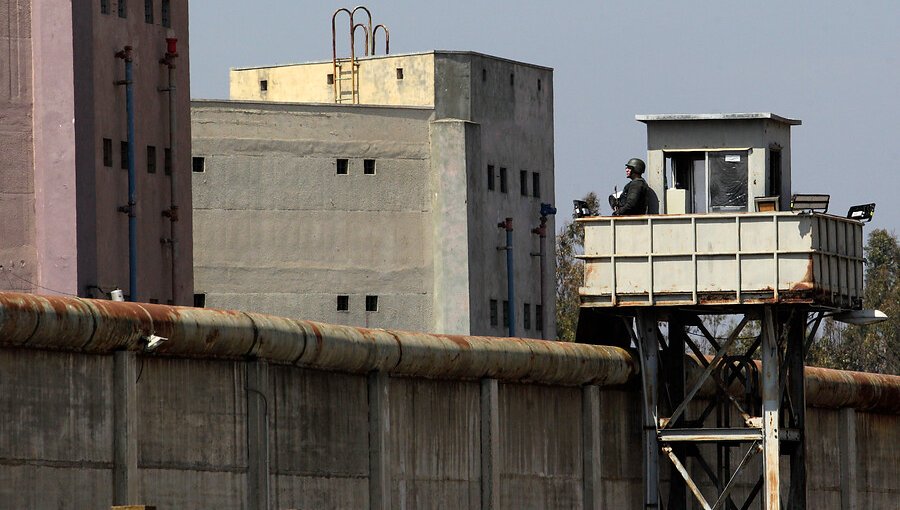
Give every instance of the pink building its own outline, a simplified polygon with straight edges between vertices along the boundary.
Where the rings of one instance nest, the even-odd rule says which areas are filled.
[[[188,4],[179,0],[96,0],[75,2],[59,0],[0,0],[0,97],[0,273],[0,289],[97,297],[117,287],[137,301],[184,304],[192,303],[191,199]],[[136,240],[136,289],[130,289],[129,222],[128,147],[126,103],[125,61],[116,55],[127,46],[132,46]],[[177,56],[166,62],[167,38],[177,38]]]

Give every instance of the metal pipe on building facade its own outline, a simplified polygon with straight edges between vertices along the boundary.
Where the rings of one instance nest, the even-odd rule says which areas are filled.
[[[177,40],[171,32],[166,38],[167,44],[167,50],[160,62],[168,68],[168,86],[164,91],[168,93],[169,137],[169,156],[167,162],[170,172],[170,208],[162,213],[170,220],[170,233],[168,241],[171,252],[171,289],[173,303],[178,304],[184,303],[178,289],[180,278],[178,267],[178,262],[180,258],[177,231],[177,223],[179,219],[177,200],[178,187],[177,144],[177,120],[175,66],[174,59],[178,57],[177,48]]]
[[[134,151],[135,143],[133,83],[133,68],[132,46],[125,46],[123,50],[116,52],[115,57],[125,60],[125,79],[116,83],[120,85],[125,85],[126,95],[127,148],[128,186],[128,204],[118,209],[128,214],[129,244],[129,288],[128,301],[137,301],[137,241],[135,163]]]
[[[508,337],[515,337],[515,301],[514,278],[513,245],[512,232],[513,234],[512,218],[508,217],[502,222],[498,223],[498,227],[506,230],[506,245],[497,249],[506,251],[507,271],[507,292],[508,296],[507,303],[508,325]]]

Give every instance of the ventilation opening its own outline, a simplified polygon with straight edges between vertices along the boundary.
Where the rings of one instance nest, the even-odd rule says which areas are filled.
[[[329,74],[331,73],[327,74],[327,84],[329,85],[333,85],[334,83],[334,74]]]
[[[170,148],[164,148],[164,174],[168,176],[172,175],[172,153]]]
[[[192,157],[192,171],[196,173],[201,173],[205,172],[205,157]]]
[[[338,295],[336,302],[336,311],[349,311],[349,295]]]
[[[482,71],[482,81],[485,82],[487,78],[487,73],[486,69],[483,68]]]
[[[129,162],[129,145],[127,141],[120,141],[120,157],[121,161],[120,165],[121,169],[127,170]]]
[[[374,159],[365,159],[364,162],[364,174],[369,175],[374,175],[376,172],[376,163]]]
[[[500,190],[503,194],[508,192],[507,179],[507,169],[501,166],[500,171]]]
[[[202,308],[206,306],[206,301],[207,293],[195,293],[193,296],[194,307]]]
[[[365,302],[365,308],[367,312],[374,312],[378,311],[378,295],[367,295]]]
[[[112,140],[107,138],[103,138],[103,165],[107,167],[112,167],[113,163],[112,146]]]
[[[541,197],[540,178],[540,172],[532,172],[532,193],[533,197]]]
[[[403,68],[396,68],[396,78],[399,80],[403,80],[404,78],[404,73]]]
[[[147,146],[147,172],[151,174],[155,174],[157,169],[156,152],[156,146]]]
[[[266,92],[268,89],[268,81],[266,80],[260,80],[259,84],[260,86],[260,91],[262,92]]]
[[[344,175],[348,174],[348,159],[336,159],[336,174],[340,175]]]
[[[495,188],[495,169],[493,165],[487,165],[487,186],[488,190],[493,191]]]
[[[542,90],[542,84],[541,79],[538,79],[537,82],[537,90],[540,91]]]
[[[528,172],[524,170],[520,170],[520,194],[523,196],[528,196]]]

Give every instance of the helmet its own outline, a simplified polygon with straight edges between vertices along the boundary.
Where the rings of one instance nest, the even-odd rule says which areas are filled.
[[[643,160],[637,158],[633,158],[627,161],[626,166],[632,169],[632,171],[638,174],[643,174],[646,166]]]

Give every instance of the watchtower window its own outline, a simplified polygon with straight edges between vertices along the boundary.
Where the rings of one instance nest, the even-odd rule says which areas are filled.
[[[767,188],[767,196],[781,196],[782,176],[782,153],[780,149],[771,149],[769,155],[769,162]]]
[[[709,208],[710,212],[738,212],[747,210],[748,192],[748,156],[747,151],[733,152],[708,152]]]

